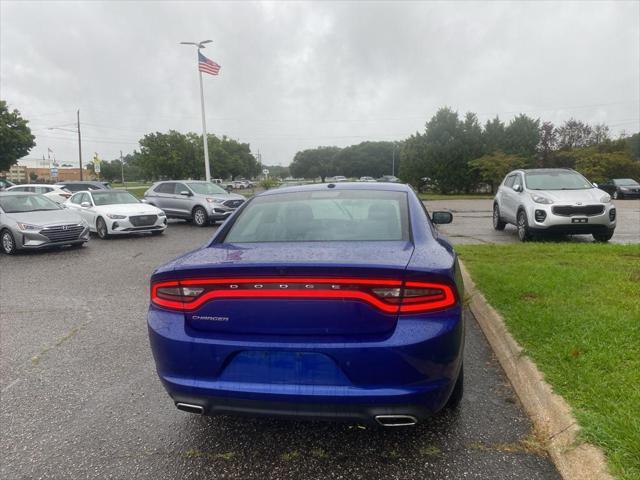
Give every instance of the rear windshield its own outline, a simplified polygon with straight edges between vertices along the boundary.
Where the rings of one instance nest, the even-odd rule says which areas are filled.
[[[593,188],[593,185],[581,175],[576,172],[568,171],[553,171],[549,172],[527,172],[525,176],[526,188],[533,190],[569,190],[588,189]]]
[[[288,242],[319,241],[387,241],[408,240],[409,236],[407,197],[405,192],[355,190],[328,190],[274,194],[258,197],[252,200],[240,214],[226,236],[225,243]]]
[[[15,213],[37,211],[59,210],[61,207],[50,199],[42,195],[12,195],[10,196],[4,196],[0,197],[0,206],[5,213]]]
[[[108,205],[117,204],[131,204],[140,203],[138,199],[131,194],[127,192],[115,191],[108,191],[93,191],[92,194],[94,202],[96,206]]]

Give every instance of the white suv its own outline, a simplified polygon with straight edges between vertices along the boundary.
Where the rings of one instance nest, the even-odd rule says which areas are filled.
[[[496,194],[493,206],[493,225],[496,230],[503,230],[508,222],[517,226],[519,240],[524,241],[529,240],[534,234],[543,233],[574,234],[592,234],[596,241],[606,242],[613,236],[616,225],[616,208],[611,202],[610,195],[596,187],[578,172],[570,169],[531,169],[512,171],[505,177]]]

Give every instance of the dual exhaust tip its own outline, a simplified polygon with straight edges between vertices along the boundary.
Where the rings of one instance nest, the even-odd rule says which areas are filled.
[[[378,424],[384,427],[396,427],[411,426],[418,423],[416,417],[409,415],[378,415],[374,417]],[[175,404],[178,409],[189,413],[202,415],[204,412],[204,407],[200,405],[178,402]]]

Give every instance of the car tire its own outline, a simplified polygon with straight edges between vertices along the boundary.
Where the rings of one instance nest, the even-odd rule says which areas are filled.
[[[192,215],[193,223],[199,227],[203,227],[207,226],[208,222],[208,218],[207,213],[205,209],[199,206],[198,206],[193,209]]]
[[[109,236],[108,229],[106,223],[103,218],[99,217],[96,221],[96,231],[99,238],[104,239],[108,239],[110,235]]]
[[[529,228],[527,216],[525,210],[520,210],[517,215],[517,222],[516,224],[518,237],[521,242],[529,241],[532,237]]]
[[[501,231],[505,229],[506,224],[501,218],[498,204],[495,204],[493,208],[493,228],[496,230]]]
[[[0,244],[4,253],[8,255],[14,255],[17,249],[15,240],[12,234],[9,230],[3,230],[0,234]]]
[[[611,230],[605,233],[596,233],[592,234],[595,241],[598,242],[606,243],[607,242],[612,238],[614,234],[614,230]]]
[[[458,407],[463,397],[464,391],[464,364],[462,364],[453,390],[447,402],[446,407],[450,409],[454,409]]]

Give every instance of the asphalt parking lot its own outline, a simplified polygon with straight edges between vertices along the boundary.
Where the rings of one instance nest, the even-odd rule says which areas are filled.
[[[0,473],[1,479],[64,478],[147,478],[151,479],[252,478],[345,478],[388,479],[392,478],[559,479],[554,466],[541,450],[529,422],[471,315],[467,313],[466,392],[460,410],[446,413],[416,427],[380,430],[345,424],[297,422],[267,419],[197,417],[176,410],[157,378],[148,342],[145,321],[149,275],[155,266],[208,240],[215,227],[200,229],[182,222],[172,222],[164,236],[119,238],[105,241],[93,238],[85,248],[22,254],[12,257],[0,256],[0,430],[1,434]]]
[[[425,202],[429,211],[443,210],[452,211],[454,218],[452,224],[442,226],[441,231],[446,234],[453,244],[512,243],[519,242],[515,226],[509,224],[502,232],[494,230],[492,226],[492,209],[493,201],[489,199],[472,199],[470,200],[442,200]],[[615,202],[618,217],[616,230],[611,242],[616,243],[640,243],[640,200],[617,200]],[[594,238],[590,235],[571,235],[573,236],[552,237],[556,241],[567,241],[592,242]]]

